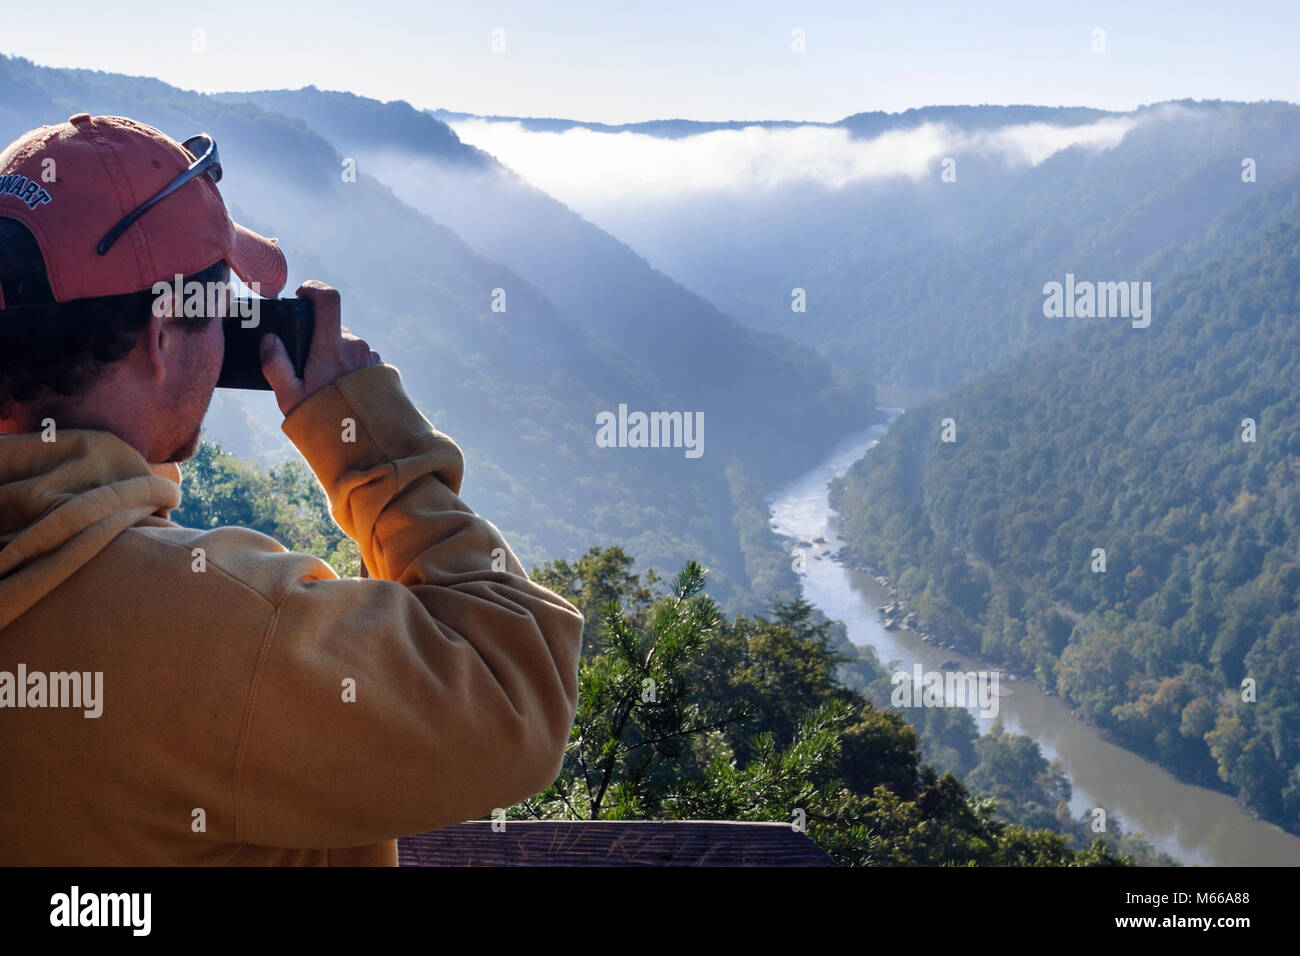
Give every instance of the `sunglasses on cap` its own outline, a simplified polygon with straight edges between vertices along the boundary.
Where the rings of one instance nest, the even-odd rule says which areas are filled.
[[[185,185],[205,174],[210,176],[214,184],[221,181],[222,169],[216,144],[212,136],[205,132],[185,140],[182,145],[195,160],[179,176],[145,202],[122,218],[99,242],[97,249],[99,255],[105,255],[126,230],[153,206]]]

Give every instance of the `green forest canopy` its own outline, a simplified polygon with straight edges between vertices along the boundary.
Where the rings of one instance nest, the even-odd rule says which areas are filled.
[[[1159,316],[1148,330],[1103,320],[900,418],[883,441],[832,488],[853,556],[893,578],[926,627],[958,640],[967,650],[1035,677],[1127,744],[1193,781],[1230,789],[1251,807],[1294,832],[1300,832],[1300,397],[1300,232],[1300,198],[1265,218],[1261,208],[1218,226],[1186,260],[1197,264],[1158,288]],[[953,417],[957,441],[941,442],[940,423]],[[1255,215],[1268,227],[1247,232]]]

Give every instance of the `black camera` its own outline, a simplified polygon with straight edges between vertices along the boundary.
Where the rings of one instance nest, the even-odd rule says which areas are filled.
[[[261,370],[260,342],[265,333],[273,333],[281,339],[292,362],[298,379],[302,378],[310,347],[315,321],[313,303],[303,298],[264,299],[247,298],[233,300],[229,315],[223,319],[225,350],[223,363],[216,388],[271,390]]]

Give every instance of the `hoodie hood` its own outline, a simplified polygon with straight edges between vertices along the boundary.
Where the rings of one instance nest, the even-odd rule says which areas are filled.
[[[56,442],[43,441],[40,432],[0,436],[0,630],[7,626],[91,560],[122,531],[152,516],[163,520],[181,502],[179,466],[174,463],[150,465],[137,450],[111,432],[86,429],[59,430]]]

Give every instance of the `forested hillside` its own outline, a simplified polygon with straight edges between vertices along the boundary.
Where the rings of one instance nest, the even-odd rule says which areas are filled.
[[[1156,318],[1146,330],[1112,319],[1083,320],[1054,347],[1038,350],[899,419],[881,444],[832,488],[855,558],[891,576],[928,626],[1057,690],[1087,718],[1192,780],[1228,787],[1257,812],[1300,832],[1300,489],[1300,202],[1296,176],[1218,218],[1202,239],[1154,259]],[[941,422],[952,418],[956,441],[942,441]]]
[[[755,330],[746,312],[729,315],[653,267],[634,250],[476,148],[460,142],[442,121],[401,101],[385,103],[349,93],[308,89],[219,94],[220,101],[252,103],[275,114],[300,118],[408,204],[450,228],[476,251],[503,265],[538,289],[592,339],[612,347],[671,407],[700,409],[711,424],[707,439],[717,462],[734,456],[751,475],[768,484],[790,479],[828,446],[828,437],[872,420],[874,396],[865,378],[840,368],[792,338]],[[770,439],[782,434],[782,454],[771,454]]]

